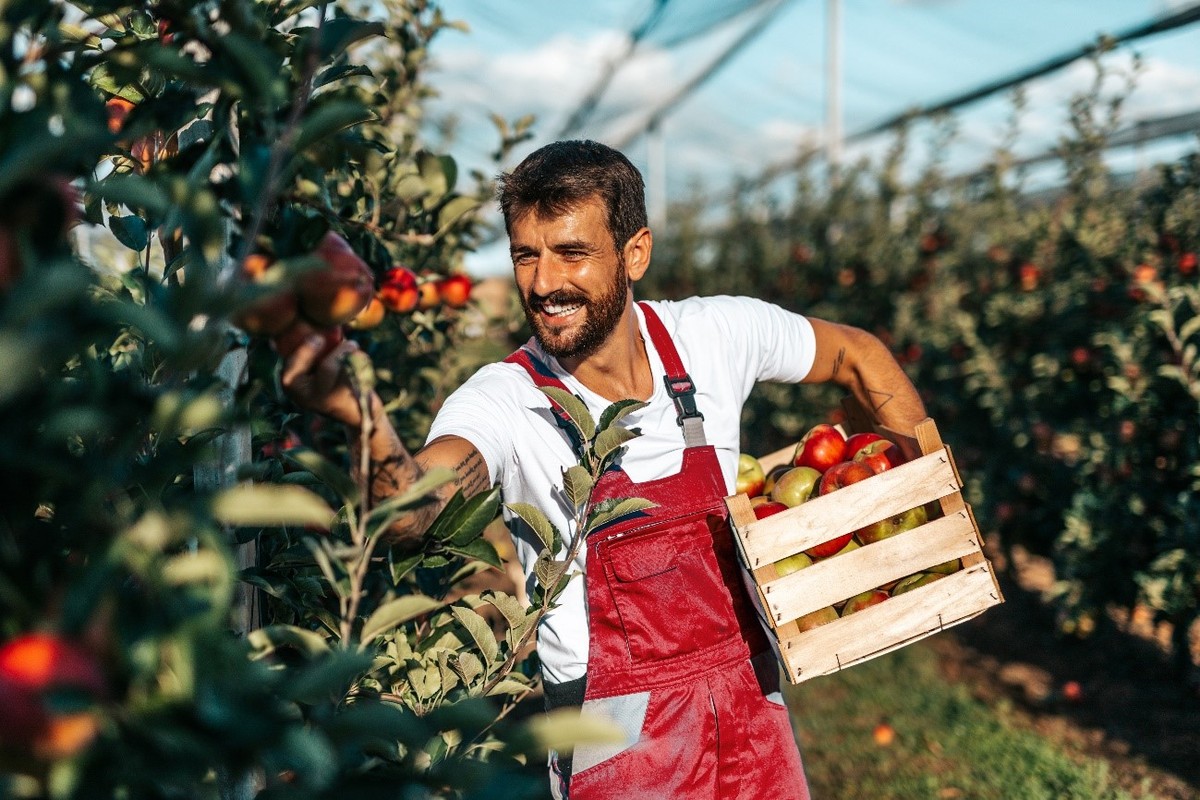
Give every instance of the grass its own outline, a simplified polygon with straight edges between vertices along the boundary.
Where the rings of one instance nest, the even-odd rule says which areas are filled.
[[[1003,710],[992,709],[971,697],[966,687],[947,682],[939,673],[934,653],[919,643],[836,674],[785,687],[814,799],[860,798],[878,800],[1129,800],[1131,796],[1119,788],[1106,762],[1072,757],[1036,734],[1007,722]],[[884,721],[896,732],[890,745],[877,744],[872,732]]]

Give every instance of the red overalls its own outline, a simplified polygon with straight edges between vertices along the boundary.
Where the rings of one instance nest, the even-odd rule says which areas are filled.
[[[632,799],[663,800],[807,800],[809,795],[795,739],[778,688],[778,667],[741,581],[724,499],[726,489],[714,447],[703,443],[702,417],[694,407],[692,383],[666,330],[652,309],[642,305],[648,331],[665,367],[667,387],[677,406],[687,442],[679,474],[635,484],[618,468],[603,475],[592,496],[593,503],[612,497],[642,497],[658,506],[594,532],[586,541],[586,588],[590,646],[582,713],[613,721],[625,734],[623,743],[577,746],[572,756],[569,800]],[[565,387],[522,348],[507,359],[523,365],[537,385]]]

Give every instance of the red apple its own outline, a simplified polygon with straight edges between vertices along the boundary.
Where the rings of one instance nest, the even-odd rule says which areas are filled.
[[[800,617],[795,620],[799,631],[803,632],[833,621],[837,620],[839,617],[837,610],[833,606],[828,606],[809,613]]]
[[[855,532],[855,536],[861,544],[866,545],[888,538],[926,523],[927,515],[924,506],[919,506],[878,522],[873,523],[862,528]]]
[[[286,287],[281,287],[279,291],[256,301],[233,315],[232,320],[234,324],[252,336],[276,336],[283,333],[295,322],[298,312],[298,302],[296,294]],[[264,276],[274,262],[269,256],[256,253],[248,256],[242,261],[241,274],[245,282],[254,285],[265,285]]]
[[[747,453],[741,453],[739,456],[735,486],[736,493],[745,494],[750,497],[762,495],[765,482],[765,474],[757,458]]]
[[[847,600],[841,611],[841,616],[844,617],[868,607],[875,605],[889,599],[890,595],[886,592],[878,589],[872,589],[854,596]]]
[[[756,503],[752,502],[752,509],[755,515],[756,519],[762,519],[788,509],[788,507],[782,503],[770,500],[764,496],[760,496],[753,499],[763,501]]]
[[[417,275],[405,267],[394,267],[385,273],[384,279],[378,293],[381,300],[387,310],[397,313],[407,313],[416,309],[419,301],[419,293],[417,289]]]
[[[804,553],[797,553],[774,562],[774,564],[777,576],[781,577],[796,572],[809,566],[813,563],[812,559]]]
[[[300,345],[310,337],[318,335],[322,337],[324,343],[317,359],[317,364],[321,361],[345,339],[341,327],[319,330],[301,321],[297,321],[283,333],[271,339],[272,346],[280,356],[286,359],[292,355]]]
[[[836,464],[844,460],[846,443],[845,438],[839,430],[832,425],[821,423],[811,428],[798,443],[793,458],[793,465],[811,467],[820,472],[824,472]]]
[[[890,745],[894,742],[896,734],[894,728],[889,724],[885,722],[880,722],[874,728],[872,734],[872,738],[877,745],[885,747]]]
[[[887,440],[881,439],[863,445],[853,457],[854,461],[865,464],[875,474],[885,471],[904,462],[904,458],[898,446]]]
[[[438,280],[436,276],[426,275],[418,284],[417,289],[418,295],[417,310],[429,310],[439,305],[441,301],[438,285]]]
[[[347,241],[335,232],[329,230],[322,239],[315,253],[325,264],[325,268],[306,273],[300,278],[298,289],[300,312],[314,325],[324,328],[337,327],[350,321],[368,305],[375,292],[374,276],[366,263],[351,248]]]
[[[815,487],[821,476],[818,471],[810,467],[794,467],[781,475],[774,484],[770,496],[772,500],[779,502],[789,507],[795,507],[808,500],[813,495]]]
[[[377,294],[363,310],[348,323],[348,327],[355,330],[366,330],[374,328],[382,323],[386,313],[386,309]]]
[[[834,465],[822,475],[819,484],[819,495],[825,495],[849,485],[873,476],[874,474],[866,465],[853,461],[845,461]]]
[[[99,721],[93,710],[60,710],[46,700],[50,692],[72,692],[94,702],[106,695],[105,679],[98,663],[90,652],[75,642],[47,633],[31,633],[17,637],[0,648],[0,700],[3,704],[4,724],[0,726],[0,744],[30,752],[38,758],[57,759],[73,756],[91,743],[99,730]]]
[[[443,304],[452,308],[463,308],[468,302],[472,286],[471,278],[463,274],[455,274],[442,279],[436,284],[440,299]]]
[[[860,450],[865,446],[874,442],[886,441],[884,437],[879,434],[872,432],[863,432],[853,434],[847,437],[844,456],[844,460],[853,460]]]

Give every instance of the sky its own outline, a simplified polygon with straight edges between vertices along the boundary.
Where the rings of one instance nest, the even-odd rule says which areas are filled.
[[[793,159],[802,148],[822,146],[826,128],[827,11],[836,2],[840,8],[842,130],[849,136],[913,107],[941,101],[1091,44],[1102,34],[1117,35],[1161,16],[1197,5],[1193,0],[699,0],[666,0],[657,23],[632,49],[630,35],[661,0],[595,0],[586,4],[546,0],[441,0],[446,17],[467,23],[469,32],[445,31],[432,44],[429,81],[440,96],[428,106],[431,138],[466,167],[494,175],[537,147],[562,137],[564,125],[605,71],[619,64],[594,113],[568,137],[596,139],[620,147],[646,175],[651,211],[701,188],[717,197],[739,178],[756,177],[772,165]],[[1200,110],[1200,22],[1124,45],[1102,59],[1110,95],[1137,75],[1122,112],[1126,123]],[[1019,118],[1018,157],[1043,154],[1065,133],[1070,100],[1097,80],[1093,63],[1082,60],[1023,86],[1026,106]],[[958,134],[950,147],[937,151],[950,172],[967,172],[986,161],[1001,140],[1014,112],[1010,91],[959,109],[954,118]],[[1195,148],[1195,135],[1110,152],[1114,169],[1130,172]],[[515,149],[509,162],[497,165],[489,156],[499,142],[489,115],[511,119],[534,114],[534,138]],[[736,42],[742,43],[711,75],[663,115],[658,138],[640,134],[650,115]],[[503,241],[468,260],[469,271],[495,275],[510,269]],[[893,139],[886,134],[845,146],[844,161],[879,157]],[[912,128],[913,166],[929,158],[934,129],[926,123]],[[438,141],[433,126],[453,117],[453,138]],[[751,10],[710,28],[711,23],[747,7]],[[1053,164],[1042,168],[1053,181]]]

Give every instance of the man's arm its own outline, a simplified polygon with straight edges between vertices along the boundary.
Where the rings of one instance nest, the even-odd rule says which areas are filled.
[[[465,438],[441,436],[413,455],[409,452],[394,429],[379,397],[372,392],[367,399],[371,422],[368,442],[369,470],[368,484],[372,503],[378,503],[401,492],[433,468],[453,469],[457,477],[436,492],[433,502],[420,506],[398,520],[387,533],[388,543],[412,546],[419,542],[421,536],[459,488],[467,498],[487,490],[491,484],[486,463],[476,447]],[[358,475],[362,459],[363,419],[359,402],[344,369],[345,358],[358,347],[352,342],[344,343],[321,359],[322,340],[316,336],[313,341],[303,343],[285,362],[281,378],[284,389],[297,405],[339,421],[346,426],[353,474]]]
[[[858,328],[810,318],[816,340],[815,360],[810,372],[803,382],[808,383],[833,382],[849,391],[883,425],[903,433],[912,434],[915,425],[927,417],[924,405],[915,387],[885,345],[876,336]]]

